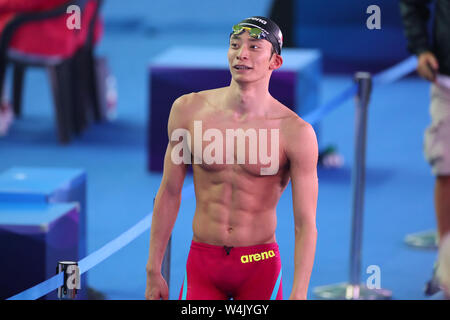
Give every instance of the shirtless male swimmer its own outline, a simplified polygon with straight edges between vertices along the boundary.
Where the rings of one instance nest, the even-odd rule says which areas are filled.
[[[192,163],[196,200],[196,208],[193,220],[193,237],[187,261],[185,278],[180,291],[180,299],[198,300],[251,299],[259,300],[282,299],[281,270],[281,260],[275,236],[276,224],[276,206],[290,179],[292,183],[295,241],[293,286],[289,299],[306,299],[309,282],[314,260],[317,234],[315,219],[318,191],[317,165],[318,153],[317,141],[313,127],[270,95],[268,88],[272,71],[281,67],[283,61],[281,56],[282,38],[281,29],[272,21],[264,17],[250,17],[235,25],[230,36],[228,59],[232,80],[228,87],[191,93],[180,97],[173,103],[168,122],[169,141],[165,156],[162,181],[155,200],[151,229],[149,257],[146,267],[147,274],[146,299],[168,299],[168,286],[161,273],[163,256],[180,207],[182,188],[188,165]],[[188,147],[179,152],[182,139],[187,139]],[[198,128],[203,129],[204,135],[199,139]],[[263,153],[270,154],[270,165]]]

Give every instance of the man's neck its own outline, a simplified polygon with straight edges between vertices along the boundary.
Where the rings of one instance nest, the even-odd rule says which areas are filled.
[[[268,90],[268,83],[259,82],[245,83],[238,83],[232,79],[226,98],[226,107],[234,111],[235,115],[257,117],[264,117],[266,113],[266,109],[269,101],[272,98]]]

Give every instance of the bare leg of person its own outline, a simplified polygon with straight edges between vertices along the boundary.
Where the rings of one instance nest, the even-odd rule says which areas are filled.
[[[435,207],[437,223],[439,238],[442,239],[444,235],[450,233],[450,176],[439,176],[436,178],[435,191]]]

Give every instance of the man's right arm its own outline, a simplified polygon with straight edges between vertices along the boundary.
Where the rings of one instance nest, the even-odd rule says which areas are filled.
[[[417,72],[424,78],[432,82],[436,82],[436,75],[439,70],[439,64],[435,56],[432,51],[428,33],[428,21],[430,16],[429,3],[433,0],[400,0],[400,11],[408,44],[408,50],[418,56]]]
[[[428,7],[429,3],[433,0],[400,0],[400,11],[403,23],[405,34],[408,41],[408,50],[412,53],[419,56],[422,52],[431,51],[427,25],[430,15],[430,11]]]
[[[172,148],[178,141],[170,141],[171,133],[178,128],[185,128],[186,117],[186,113],[182,114],[182,110],[186,101],[185,95],[175,101],[172,107],[169,118],[168,127],[169,141],[164,160],[164,169],[161,184],[155,199],[150,236],[150,242],[149,257],[146,268],[148,278],[147,282],[146,299],[154,298],[159,299],[159,297],[152,297],[151,293],[154,283],[148,279],[157,278],[161,279],[161,267],[164,254],[171,233],[176,220],[181,201],[181,193],[187,168],[187,164],[175,164],[171,159]]]

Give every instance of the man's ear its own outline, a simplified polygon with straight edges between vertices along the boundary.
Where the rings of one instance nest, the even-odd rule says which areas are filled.
[[[270,70],[275,70],[281,67],[283,62],[283,58],[279,55],[275,53],[274,53],[271,59],[271,61],[269,67]]]

